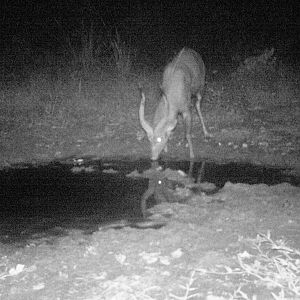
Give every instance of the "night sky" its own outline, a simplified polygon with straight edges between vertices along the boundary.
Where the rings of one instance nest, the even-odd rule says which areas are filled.
[[[54,1],[4,1],[1,10],[1,51],[5,53],[8,49],[12,50],[17,42],[23,46],[54,51],[62,44],[63,35],[67,34],[76,38],[75,33],[81,25],[93,23],[96,33],[104,36],[112,28],[116,28],[123,38],[136,48],[146,50],[154,53],[177,49],[185,45],[196,48],[203,52],[210,52],[213,57],[227,53],[231,56],[233,51],[250,50],[275,46],[282,54],[298,56],[299,52],[299,9],[297,9],[297,1],[178,1],[171,2],[163,1]]]

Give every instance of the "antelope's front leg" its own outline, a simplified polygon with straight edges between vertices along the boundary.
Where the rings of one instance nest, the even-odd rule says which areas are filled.
[[[191,113],[190,112],[186,112],[184,113],[183,114],[183,118],[185,123],[186,137],[188,143],[190,154],[190,159],[194,159],[194,153],[193,148],[191,135],[192,121]]]

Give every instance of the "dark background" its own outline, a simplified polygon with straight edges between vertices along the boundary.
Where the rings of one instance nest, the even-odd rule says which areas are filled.
[[[73,45],[80,42],[78,33],[82,27],[88,28],[92,24],[94,32],[105,42],[113,30],[117,30],[124,41],[134,49],[137,49],[138,54],[151,59],[156,58],[159,52],[161,60],[185,45],[196,49],[206,57],[206,61],[226,60],[236,54],[251,55],[255,50],[273,47],[277,50],[277,54],[287,59],[295,61],[299,56],[299,10],[296,1],[169,1],[59,1],[2,1],[1,16],[1,51],[2,56],[19,48],[36,52],[47,51],[54,53],[62,51],[66,36],[71,37]]]

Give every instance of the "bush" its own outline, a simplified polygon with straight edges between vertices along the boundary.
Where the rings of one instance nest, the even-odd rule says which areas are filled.
[[[272,106],[285,106],[293,102],[296,96],[295,94],[297,91],[295,77],[290,70],[277,60],[274,54],[274,47],[270,50],[266,50],[259,55],[246,58],[231,75],[231,80],[230,84],[231,88],[237,96],[237,101],[240,101],[246,108],[251,110],[256,109],[260,109]]]

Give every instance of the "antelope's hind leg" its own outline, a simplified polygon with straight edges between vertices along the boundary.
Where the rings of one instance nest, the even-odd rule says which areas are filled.
[[[202,97],[200,93],[197,93],[196,107],[197,111],[199,117],[203,128],[203,133],[204,131],[205,138],[211,138],[214,136],[208,132],[205,125],[204,120],[200,107],[200,105]]]

